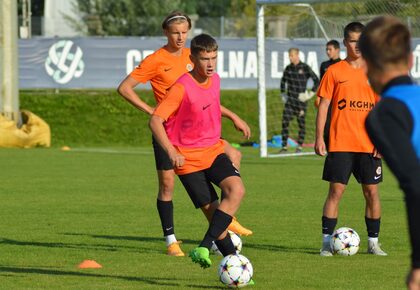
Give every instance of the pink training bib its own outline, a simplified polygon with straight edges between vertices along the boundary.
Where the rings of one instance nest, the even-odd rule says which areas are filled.
[[[189,73],[186,73],[177,80],[177,83],[181,83],[184,87],[184,94],[183,99],[179,108],[175,115],[168,120],[165,124],[166,131],[172,144],[179,147],[192,148],[199,148],[212,146],[218,142],[221,136],[221,120],[220,97],[220,77],[215,73],[209,80],[210,84],[207,86],[201,86],[195,81]]]

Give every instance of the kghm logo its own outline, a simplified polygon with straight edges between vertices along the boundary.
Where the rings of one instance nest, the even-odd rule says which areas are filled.
[[[341,99],[338,103],[338,109],[341,110],[345,108],[346,106],[346,101],[345,99]]]
[[[350,100],[349,102],[349,106],[350,110],[355,111],[369,111],[374,107],[374,103],[366,101],[358,101]],[[341,110],[342,110],[347,107],[347,103],[346,99],[341,99],[338,103],[338,109]]]
[[[69,40],[61,40],[50,47],[49,51],[48,56],[45,62],[45,67],[47,74],[53,78],[55,82],[61,84],[65,84],[74,78],[79,78],[83,74],[84,68],[84,63],[82,59],[83,53],[80,47],[79,47]]]
[[[366,101],[350,101],[350,107],[353,108],[362,109],[366,109],[370,110],[374,107],[374,103]]]

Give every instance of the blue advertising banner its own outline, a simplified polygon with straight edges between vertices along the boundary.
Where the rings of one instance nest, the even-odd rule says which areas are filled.
[[[116,88],[121,81],[128,74],[138,65],[141,60],[166,43],[166,38],[152,37],[154,38],[130,37],[123,38],[115,37],[103,38],[36,38],[24,40],[19,40],[19,85],[21,89],[32,88]],[[257,89],[257,52],[255,39],[218,39],[219,47],[217,70],[222,80],[222,89]],[[267,88],[278,88],[285,66],[289,64],[288,54],[287,52],[290,47],[296,47],[301,50],[300,59],[309,65],[318,76],[321,61],[326,60],[325,47],[325,40],[319,39],[279,40],[267,39],[265,43],[266,53],[265,57],[266,63],[265,68]],[[411,73],[414,78],[420,79],[420,39],[413,39],[413,47],[414,65]],[[139,88],[149,88],[148,84],[139,86]],[[341,51],[343,59],[346,52]]]

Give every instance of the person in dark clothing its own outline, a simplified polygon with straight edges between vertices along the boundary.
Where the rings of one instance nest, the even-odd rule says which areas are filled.
[[[383,16],[375,19],[367,25],[359,40],[359,47],[367,65],[369,81],[376,92],[381,94],[382,99],[369,114],[366,120],[366,129],[371,139],[397,178],[400,186],[404,193],[408,219],[409,231],[412,249],[411,262],[411,269],[407,278],[407,287],[411,290],[420,289],[420,177],[420,86],[416,85],[409,76],[409,71],[412,65],[411,40],[409,29],[399,20],[390,16]]]
[[[326,53],[329,59],[328,60],[321,63],[320,70],[320,78],[321,80],[323,76],[327,70],[329,66],[341,60],[339,55],[340,53],[340,46],[338,41],[336,40],[331,40],[327,42],[326,47]]]
[[[326,53],[329,59],[329,60],[322,62],[320,68],[320,79],[321,81],[323,77],[329,66],[338,62],[341,60],[339,55],[340,53],[340,46],[338,41],[336,40],[331,40],[327,42],[326,47]],[[331,115],[331,107],[329,107],[326,121],[324,131],[324,139],[326,144],[326,148],[328,152],[329,136],[330,125]],[[318,108],[321,99],[318,95],[315,101],[315,107]]]
[[[300,61],[298,48],[289,48],[289,54],[290,64],[285,69],[281,80],[280,89],[281,94],[284,95],[286,91],[286,84],[287,86],[287,99],[284,107],[282,121],[282,148],[280,152],[287,152],[287,141],[289,134],[289,129],[288,131],[289,124],[293,117],[296,116],[299,128],[298,145],[296,152],[301,152],[305,136],[305,121],[307,106],[307,100],[301,98],[300,95],[305,95],[307,92],[307,83],[310,78],[313,82],[312,92],[316,92],[319,84],[319,79],[308,65]]]

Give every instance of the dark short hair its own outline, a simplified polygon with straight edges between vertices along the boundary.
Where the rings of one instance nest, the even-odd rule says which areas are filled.
[[[364,28],[364,25],[362,23],[358,22],[352,22],[348,24],[347,24],[344,29],[344,39],[348,39],[351,32],[362,32]]]
[[[190,49],[192,55],[197,56],[200,52],[204,51],[209,52],[217,51],[218,49],[218,45],[215,39],[209,35],[207,34],[202,34],[195,36],[191,41]]]
[[[170,24],[175,23],[179,23],[188,22],[188,29],[191,29],[191,19],[188,17],[189,16],[181,11],[174,11],[165,17],[165,18],[162,23],[162,27],[165,31],[169,26]]]
[[[410,33],[408,27],[395,17],[389,16],[382,16],[376,18],[367,24],[360,37],[359,42],[359,48],[364,59],[378,69],[382,70],[386,65],[401,64],[408,64],[408,59],[411,52],[411,46]]]
[[[326,46],[332,46],[336,49],[339,49],[340,47],[340,45],[338,41],[336,40],[331,40],[327,42]]]
[[[299,51],[299,48],[295,47],[290,47],[292,48],[289,48],[288,52],[289,54],[294,51],[294,52],[299,53],[300,49]]]

